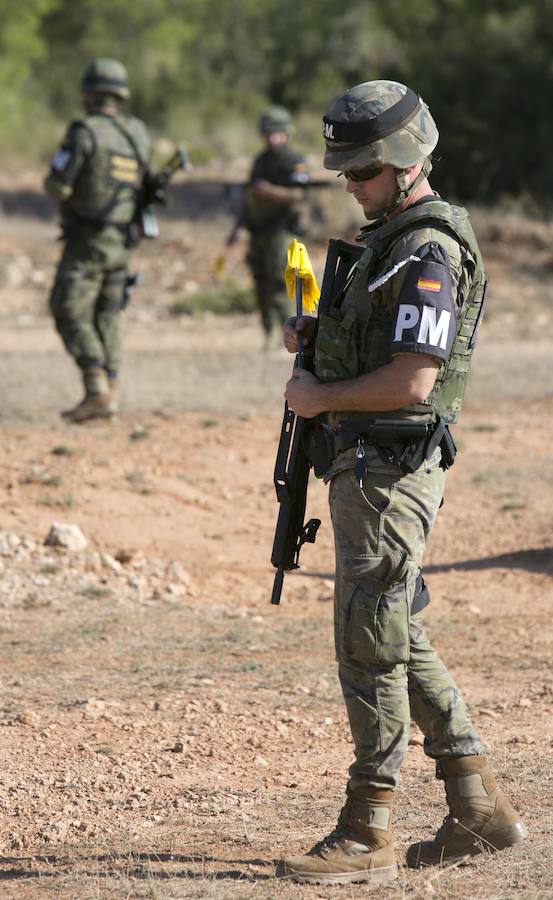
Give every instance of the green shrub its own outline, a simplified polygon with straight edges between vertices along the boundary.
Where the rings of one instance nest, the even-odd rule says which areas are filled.
[[[253,291],[250,287],[241,285],[234,281],[228,280],[216,286],[199,290],[181,297],[169,306],[169,311],[172,316],[193,315],[209,312],[219,315],[225,315],[233,313],[251,313],[257,308]]]

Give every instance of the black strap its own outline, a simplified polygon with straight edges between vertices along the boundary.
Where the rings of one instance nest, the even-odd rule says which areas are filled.
[[[415,92],[408,88],[406,94],[394,105],[378,115],[362,121],[347,122],[332,120],[326,114],[323,118],[324,127],[323,132],[325,140],[330,143],[343,143],[364,145],[373,143],[389,135],[394,133],[411,120],[416,112],[421,108],[421,99]]]
[[[101,79],[95,79],[93,76],[84,80],[83,87],[94,92],[98,80],[100,80],[103,85],[107,85],[115,87],[128,87],[128,82],[123,79],[101,77]]]

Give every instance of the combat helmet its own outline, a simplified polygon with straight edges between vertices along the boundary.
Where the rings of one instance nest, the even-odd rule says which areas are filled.
[[[262,114],[259,121],[259,129],[262,134],[268,134],[273,132],[282,131],[288,133],[292,130],[292,120],[289,111],[283,107],[279,106],[273,106],[266,109]]]
[[[411,193],[431,170],[430,156],[438,141],[439,133],[427,106],[418,94],[401,83],[385,80],[375,80],[356,85],[336,100],[323,118],[323,133],[326,147],[324,165],[327,169],[344,171],[359,168],[380,168],[386,164],[395,167],[398,186],[398,195],[394,206]],[[423,170],[415,181],[407,187],[404,182],[403,170],[424,161]]]
[[[104,93],[112,95],[124,100],[128,99],[130,95],[127,71],[124,65],[117,60],[105,58],[98,58],[88,65],[83,74],[81,82],[81,88],[82,92]]]

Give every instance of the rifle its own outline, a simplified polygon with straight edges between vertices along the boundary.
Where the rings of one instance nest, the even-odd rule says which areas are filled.
[[[135,213],[130,228],[132,245],[136,245],[142,238],[153,239],[160,235],[155,208],[156,205],[165,205],[166,201],[165,189],[174,173],[181,169],[186,170],[191,168],[187,153],[183,148],[177,148],[174,153],[161,169],[155,173],[146,172],[137,200]]]
[[[320,523],[320,519],[311,519],[304,525],[308,482],[311,465],[306,448],[306,440],[313,423],[298,416],[289,408],[286,401],[273,478],[279,509],[271,558],[272,564],[276,569],[270,604],[279,605],[285,572],[299,568],[299,554],[304,543],[314,543]],[[362,246],[331,239],[329,244],[322,285],[319,306],[319,315],[325,313],[339,298],[346,286],[354,266],[364,250]],[[301,339],[298,335],[298,351],[294,366],[313,370],[313,348],[315,337],[311,341],[311,348],[304,350]],[[296,304],[301,316],[301,282],[296,287]]]

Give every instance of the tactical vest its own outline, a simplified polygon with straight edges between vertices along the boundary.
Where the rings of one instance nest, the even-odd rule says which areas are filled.
[[[89,221],[97,227],[110,224],[127,225],[133,218],[137,197],[150,156],[150,140],[144,124],[138,119],[95,114],[88,116],[78,123],[85,127],[92,138],[93,151],[86,159],[75,183],[72,195],[63,206],[64,217],[69,219],[73,216],[80,220]]]
[[[288,204],[276,203],[267,198],[257,197],[246,184],[244,191],[243,220],[245,227],[254,233],[272,229],[283,229],[294,233],[299,232],[299,210],[294,204]],[[265,180],[275,185],[287,187],[291,186],[293,174],[298,166],[304,165],[303,157],[287,146],[266,150],[257,157],[254,163],[249,182],[260,179]]]
[[[465,209],[451,206],[442,200],[422,201],[385,224],[364,229],[362,241],[367,245],[344,292],[328,310],[321,311],[315,351],[315,373],[322,382],[349,379],[369,373],[391,362],[390,346],[395,307],[391,286],[394,276],[386,278],[395,264],[426,242],[432,240],[460,251],[461,275],[458,290],[464,294],[457,319],[456,335],[449,359],[439,370],[432,391],[426,400],[397,410],[371,413],[379,418],[406,418],[432,421],[438,413],[448,423],[456,423],[461,408],[472,354],[484,305],[486,282],[482,257]],[[326,416],[333,426],[340,418],[366,417],[367,413],[334,412]],[[404,240],[416,230],[418,243],[403,251]],[[378,276],[384,276],[382,285],[369,292],[368,287],[377,283]],[[425,235],[418,241],[420,232]]]

